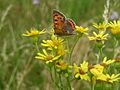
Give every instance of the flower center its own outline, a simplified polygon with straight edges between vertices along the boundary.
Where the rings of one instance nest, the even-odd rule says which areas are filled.
[[[47,58],[47,60],[49,60],[53,59],[53,56],[52,55],[48,55]]]
[[[59,45],[59,41],[58,40],[54,40],[53,42],[55,46],[58,46]]]
[[[85,73],[81,68],[79,71],[80,74],[84,75]]]
[[[108,78],[106,80],[108,81],[112,79]]]
[[[97,41],[101,41],[101,37],[99,37],[101,36],[97,37]]]

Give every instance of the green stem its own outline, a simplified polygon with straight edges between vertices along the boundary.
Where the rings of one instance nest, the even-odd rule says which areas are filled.
[[[70,52],[69,59],[71,65],[72,63],[72,59],[71,61],[72,57],[72,54],[77,43],[79,39],[82,35],[80,35],[76,37],[75,42]]]
[[[103,54],[102,49],[103,48],[99,48],[98,57],[99,57],[97,63],[99,63],[102,58],[103,55],[101,54]]]
[[[57,77],[57,74],[55,64],[54,66],[54,73],[55,77],[54,81],[57,88],[60,89],[59,82],[57,81],[59,81]]]
[[[61,74],[59,74],[60,83],[61,87],[61,90],[63,90],[63,85],[62,81]]]
[[[40,52],[38,45],[37,41],[36,43],[35,41],[35,45],[38,53],[39,52]]]
[[[52,68],[50,66],[50,75],[53,82],[54,82],[54,79],[52,73]]]
[[[91,83],[91,90],[94,90],[95,84],[93,83]]]
[[[56,82],[53,77],[52,72],[52,68],[50,66],[50,73],[51,79],[53,82],[56,88],[59,88],[58,84]]]
[[[54,70],[55,78],[57,78],[56,68],[54,64]]]
[[[68,88],[70,88],[67,90],[72,90],[69,78],[68,76],[67,79]]]

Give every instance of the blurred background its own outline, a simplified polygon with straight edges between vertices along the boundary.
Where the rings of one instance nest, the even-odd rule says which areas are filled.
[[[92,24],[94,22],[99,22],[104,20],[103,18],[104,6],[106,2],[106,0],[0,0],[0,90],[53,90],[50,78],[46,76],[47,71],[45,71],[45,67],[41,64],[33,59],[36,54],[36,52],[35,47],[29,39],[22,36],[22,35],[25,31],[31,29],[29,28],[33,27],[40,29],[48,28],[53,24],[52,21],[52,13],[53,9],[57,9],[63,13],[68,17],[73,19],[77,25],[88,26]],[[120,14],[120,5],[119,7],[120,0],[111,0],[110,3],[110,12],[109,14],[111,19],[118,19]],[[88,83],[83,82],[82,84],[78,83],[78,88],[76,84],[72,85],[77,88],[74,90],[79,90],[80,87],[81,89],[82,90],[89,90],[89,85],[86,84]],[[82,48],[78,45],[77,49],[78,47],[84,54],[84,47],[82,47],[82,46],[87,45],[85,40],[83,40],[80,45],[81,45]],[[73,55],[75,59],[77,57]],[[42,37],[45,38],[47,37]]]

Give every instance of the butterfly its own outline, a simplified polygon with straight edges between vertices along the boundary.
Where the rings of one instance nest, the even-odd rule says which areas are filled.
[[[73,20],[68,18],[66,18],[66,16],[60,12],[56,10],[53,10],[53,16],[54,30],[54,34],[57,35],[62,36],[69,35],[73,35],[74,33],[73,32],[75,29],[75,24]]]

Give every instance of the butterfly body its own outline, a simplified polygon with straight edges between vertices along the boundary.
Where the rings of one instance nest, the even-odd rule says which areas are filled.
[[[55,34],[60,36],[69,35],[73,35],[73,32],[75,28],[75,24],[72,19],[69,19],[64,16],[65,15],[60,12],[56,10],[54,10],[53,12],[53,16],[54,30]]]

